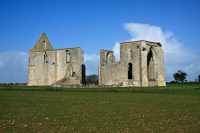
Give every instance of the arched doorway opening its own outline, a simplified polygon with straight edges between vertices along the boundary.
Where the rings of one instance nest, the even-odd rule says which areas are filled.
[[[133,79],[133,66],[131,62],[129,63],[128,64],[128,79]]]
[[[86,69],[84,64],[81,65],[82,73],[82,84],[86,84]]]

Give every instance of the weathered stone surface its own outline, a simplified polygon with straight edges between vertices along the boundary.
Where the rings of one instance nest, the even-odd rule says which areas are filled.
[[[51,85],[62,79],[68,80],[70,81],[65,82],[65,85],[77,84],[81,84],[81,82],[83,82],[85,75],[85,69],[83,69],[84,63],[84,54],[82,49],[78,47],[76,48],[53,49],[51,44],[47,37],[43,32],[42,34],[36,43],[34,47],[35,48],[30,49],[29,65],[28,70],[28,85]]]
[[[144,86],[142,87],[151,86],[165,86],[166,84],[165,80],[164,63],[163,53],[162,48],[160,43],[147,41],[141,40],[143,41],[136,41],[124,42],[120,44],[120,61],[115,62],[114,52],[109,50],[101,50],[100,53],[99,76],[99,86],[123,86],[125,87],[130,86]],[[85,83],[85,75],[84,54],[82,49],[78,47],[77,48],[73,48],[53,49],[51,44],[46,35],[43,32],[42,34],[32,49],[30,49],[29,65],[28,70],[28,85],[43,85],[66,86],[79,86]]]
[[[105,50],[101,50],[100,53],[99,75],[99,85],[104,85],[125,86],[123,87],[130,86],[144,86],[142,87],[151,86],[164,86],[166,85],[165,78],[163,55],[163,53],[162,48],[160,43],[147,41],[141,40],[143,41],[138,41],[124,42],[120,44],[120,61],[116,62],[115,63],[114,53],[113,51]]]
[[[53,86],[57,87],[70,86],[68,85],[72,86],[77,85],[81,85],[80,79],[79,81],[76,77],[67,77],[69,78],[65,77],[64,78],[60,80],[53,84]]]

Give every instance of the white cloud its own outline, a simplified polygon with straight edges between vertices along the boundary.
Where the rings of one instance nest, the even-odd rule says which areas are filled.
[[[115,60],[118,61],[120,60],[120,43],[118,42],[117,41],[113,47],[114,54],[115,56]]]
[[[165,55],[164,54],[165,59],[165,63],[166,77],[167,81],[169,81],[173,80],[172,74],[175,72],[179,69],[181,69],[187,72],[189,76],[188,79],[190,80],[194,80],[194,79],[200,70],[199,68],[200,64],[198,64],[198,55],[192,50],[187,48],[182,42],[178,41],[172,33],[173,32],[165,31],[161,28],[162,27],[147,24],[137,23],[128,23],[124,25],[124,28],[130,33],[131,37],[128,41],[132,40],[147,40],[151,41],[160,42],[162,43]],[[116,43],[113,48],[116,54],[115,55],[119,57],[119,43]]]
[[[98,74],[98,67],[100,56],[96,54],[87,54],[87,53],[83,56],[85,56],[84,61],[85,59],[86,70],[86,74],[89,75],[94,74]]]
[[[0,60],[0,68],[4,67],[5,65],[5,63],[4,62]]]
[[[83,56],[85,57],[84,60],[87,61],[95,61],[99,60],[99,55],[95,54],[87,54],[87,53]]]
[[[132,37],[130,40],[144,40],[157,41],[163,43],[165,43],[165,37],[169,36],[170,33],[164,33],[161,28],[161,27],[151,25],[147,24],[133,23],[128,23],[124,25],[124,28],[129,32]]]
[[[6,52],[0,52],[0,82],[26,82],[27,80],[27,68],[28,58],[28,54],[24,52],[13,52],[10,51]]]

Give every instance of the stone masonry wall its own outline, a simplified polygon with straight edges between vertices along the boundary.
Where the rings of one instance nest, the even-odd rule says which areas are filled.
[[[120,61],[118,62],[114,62],[114,58],[111,63],[107,63],[108,58],[105,58],[108,51],[110,50],[101,50],[100,53],[99,77],[99,84],[102,85],[111,85],[132,86],[164,86],[166,85],[165,80],[164,68],[163,53],[160,43],[151,42],[147,41],[133,41],[129,42],[124,42],[120,44]],[[112,56],[113,58],[114,54],[111,50]]]
[[[76,83],[81,84],[83,75],[82,65],[84,65],[84,54],[81,48],[77,47],[78,48],[75,48],[53,49],[46,35],[43,33],[38,40],[35,45],[34,48],[30,49],[29,56],[28,79],[28,85],[51,85],[61,80],[69,85],[72,84]],[[61,79],[66,79],[64,80]]]

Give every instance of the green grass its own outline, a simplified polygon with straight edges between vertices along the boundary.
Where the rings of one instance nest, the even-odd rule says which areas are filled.
[[[113,133],[120,132],[124,133],[141,132],[200,132],[200,84],[171,84],[166,87],[136,88],[58,88],[46,87],[6,86],[0,86],[0,132],[71,132],[80,132],[84,133],[93,132],[109,132]]]

